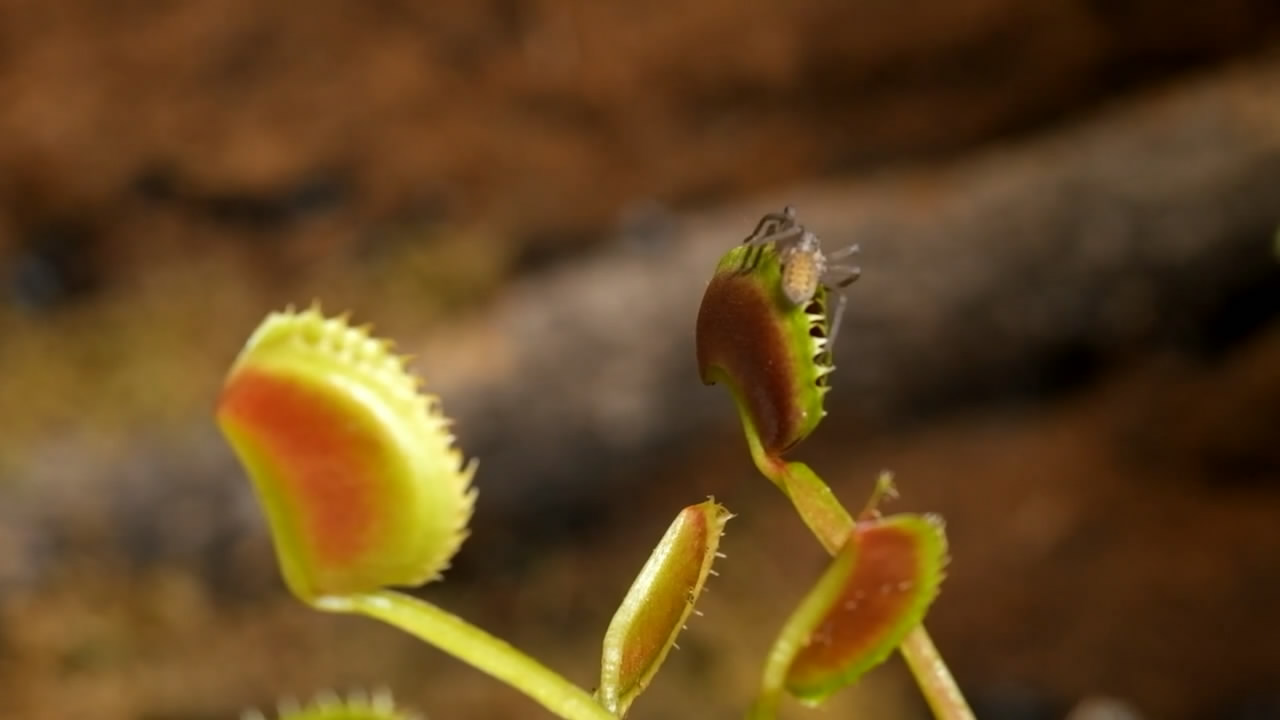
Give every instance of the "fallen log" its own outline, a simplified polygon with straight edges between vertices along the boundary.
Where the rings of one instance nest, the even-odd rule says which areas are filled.
[[[994,399],[1032,400],[1082,381],[1119,359],[1168,343],[1210,354],[1249,328],[1231,329],[1233,303],[1242,290],[1280,287],[1271,244],[1280,216],[1280,60],[1274,58],[1187,81],[1102,111],[1085,122],[1036,138],[993,147],[941,167],[925,166],[787,191],[685,220],[654,215],[647,230],[620,232],[618,240],[585,258],[519,281],[497,304],[450,328],[440,329],[414,349],[430,387],[445,397],[467,452],[481,457],[485,510],[546,507],[601,491],[601,471],[693,443],[707,426],[737,422],[725,394],[699,385],[693,359],[693,324],[703,288],[718,257],[747,234],[760,214],[790,202],[830,246],[860,241],[863,278],[853,286],[838,346],[830,411],[871,424],[923,418],[932,411]],[[1268,320],[1254,308],[1255,325]]]

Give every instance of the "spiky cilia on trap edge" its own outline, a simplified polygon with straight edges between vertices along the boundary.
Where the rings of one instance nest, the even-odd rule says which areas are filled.
[[[833,370],[832,345],[845,301],[840,289],[859,277],[857,268],[828,267],[817,237],[798,223],[794,209],[787,207],[782,212],[765,214],[749,236],[720,260],[704,295],[696,324],[696,349],[700,376],[705,384],[726,384],[745,413],[744,419],[766,455],[778,457],[809,435],[825,415],[823,400],[829,389],[828,376]],[[849,271],[848,277],[829,286],[830,271]],[[847,255],[857,251],[857,245],[837,252]]]

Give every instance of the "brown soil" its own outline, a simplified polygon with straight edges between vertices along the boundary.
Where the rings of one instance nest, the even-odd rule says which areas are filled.
[[[912,224],[935,224],[939,198],[975,176],[951,168],[977,154],[997,168],[1003,150],[1153,87],[1175,92],[1199,71],[1260,56],[1280,38],[1280,4],[1259,0],[1178,6],[1156,0],[967,0],[920,8],[881,2],[603,4],[538,0],[478,3],[0,1],[0,354],[0,717],[203,720],[330,687],[385,685],[435,719],[542,717],[527,700],[456,662],[364,620],[318,616],[284,595],[248,488],[207,420],[218,380],[248,329],[270,308],[315,297],[379,320],[381,332],[433,350],[475,423],[502,423],[481,401],[512,359],[497,332],[472,332],[453,349],[439,330],[459,321],[484,329],[492,302],[541,287],[543,301],[610,303],[612,284],[567,297],[586,274],[609,238],[664,236],[667,212],[693,218],[714,205],[741,225],[736,201],[805,184],[839,218],[847,175],[911,166]],[[1203,104],[1188,122],[1206,126],[1207,147],[1171,148],[1198,157],[1204,203],[1170,221],[1195,239],[1212,274],[1172,273],[1173,299],[1224,300],[1227,314],[1197,313],[1194,325],[1215,337],[1212,354],[1180,352],[1135,332],[1122,352],[1094,364],[1070,395],[1010,389],[1008,369],[1050,364],[998,336],[965,343],[943,312],[892,314],[926,295],[884,285],[880,312],[912,349],[939,369],[947,388],[868,380],[853,355],[842,372],[873,401],[839,393],[824,428],[800,451],[854,505],[882,466],[897,471],[905,509],[939,511],[948,519],[954,564],[929,625],[984,717],[1058,717],[1078,698],[1103,693],[1131,700],[1151,718],[1219,717],[1280,687],[1276,513],[1280,506],[1280,347],[1274,274],[1237,272],[1261,237],[1260,194],[1280,169],[1269,155],[1233,175],[1215,164],[1227,140],[1274,136],[1273,102],[1244,99],[1231,110],[1256,126],[1252,135]],[[593,471],[564,474],[536,510],[504,475],[481,474],[481,487],[505,512],[485,514],[449,582],[423,592],[590,684],[609,612],[675,510],[713,493],[735,511],[724,562],[698,619],[632,718],[740,718],[776,627],[825,559],[774,491],[752,471],[728,405],[678,426],[681,440],[615,424],[622,392],[595,407],[622,439],[610,454],[573,455],[565,438],[537,449]],[[923,710],[895,661],[823,710],[788,717],[917,717]],[[1009,268],[1018,292],[996,287],[983,309],[1049,290],[1058,267],[1009,248],[982,261]],[[948,275],[950,267],[909,274],[931,260],[927,240],[899,255],[896,279]],[[1195,174],[1143,178],[1122,142],[1107,170],[1167,187]],[[1151,281],[1145,257],[1111,277]],[[1139,251],[1176,256],[1177,243],[1151,242]],[[1052,175],[1023,164],[1007,183]],[[1091,200],[1063,196],[1066,219]],[[1023,689],[1038,698],[1015,715]],[[687,386],[653,388],[679,400]]]

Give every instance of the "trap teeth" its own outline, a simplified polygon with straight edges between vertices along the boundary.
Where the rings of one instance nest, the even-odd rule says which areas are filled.
[[[416,586],[438,576],[462,542],[472,509],[471,479],[436,400],[420,392],[420,379],[409,373],[402,359],[385,351],[389,344],[338,318],[324,318],[314,307],[300,313],[271,313],[251,336],[229,373],[217,408],[218,423],[254,482],[271,526],[282,570],[291,589],[306,602],[327,594],[367,592],[390,586]]]

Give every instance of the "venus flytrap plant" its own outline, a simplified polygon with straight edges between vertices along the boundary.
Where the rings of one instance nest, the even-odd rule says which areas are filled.
[[[328,318],[315,308],[271,314],[253,334],[229,372],[217,409],[217,422],[248,473],[267,518],[284,581],[295,596],[318,610],[364,615],[385,622],[428,642],[519,690],[565,720],[620,719],[659,669],[708,578],[728,512],[712,500],[686,508],[679,514],[630,589],[605,637],[600,688],[596,697],[510,645],[433,604],[387,588],[414,586],[439,578],[465,538],[474,503],[474,463],[464,463],[436,399],[424,394],[387,342],[372,338],[367,328],[352,328],[344,317]],[[280,720],[403,720],[406,715],[386,704],[328,701],[282,712]]]
[[[248,472],[269,521],[283,575],[293,593],[308,604],[389,586],[415,586],[439,577],[464,540],[475,497],[470,485],[475,465],[463,463],[435,398],[424,395],[388,342],[373,339],[366,329],[349,327],[345,318],[326,318],[316,309],[270,315],[253,334],[232,367],[219,402],[217,421]]]
[[[691,613],[712,569],[725,523],[732,517],[724,507],[710,501],[686,508],[673,522],[631,587],[607,630],[604,641],[601,680],[597,694],[607,709],[621,717],[653,678]]]
[[[605,634],[599,688],[591,694],[512,646],[425,600],[391,590],[437,580],[465,539],[475,500],[473,463],[464,463],[436,399],[425,394],[387,343],[315,309],[271,314],[253,334],[230,370],[217,409],[218,424],[248,472],[268,521],[284,581],[295,596],[318,610],[366,615],[406,631],[521,691],[565,720],[622,718],[662,665],[707,581],[729,513],[713,500],[687,507],[676,518],[633,583]],[[767,661],[760,692],[750,713],[753,720],[771,719],[784,692],[814,705],[883,661],[895,647],[901,650],[937,717],[950,720],[973,717],[921,624],[943,577],[947,546],[940,520],[929,515],[879,515],[879,500],[893,494],[890,479],[883,477],[857,522],[810,467],[783,457],[819,425],[833,367],[830,346],[845,299],[840,294],[831,313],[830,272],[846,272],[837,289],[857,278],[858,269],[829,266],[816,236],[803,228],[789,209],[765,216],[749,238],[722,258],[705,294],[697,322],[697,356],[702,381],[726,385],[736,401],[751,455],[758,469],[784,493],[833,560],[783,627]],[[404,712],[389,705],[330,699],[281,712],[281,720],[405,720]]]
[[[900,649],[936,717],[948,720],[963,720],[974,717],[921,622],[939,587],[946,558],[941,522],[930,516],[899,515],[881,519],[877,509],[879,498],[892,490],[883,477],[858,524],[822,480],[806,465],[782,457],[812,432],[825,415],[823,404],[833,369],[830,343],[844,300],[837,295],[837,313],[828,311],[834,293],[825,281],[812,284],[812,292],[796,293],[796,269],[788,266],[801,246],[808,265],[825,266],[817,239],[797,223],[793,209],[766,215],[749,238],[722,257],[706,290],[697,320],[696,341],[699,372],[704,383],[725,385],[736,402],[753,463],[791,500],[798,514],[834,561],[798,607],[772,649],[752,718],[772,718],[783,689],[812,704],[881,663],[894,646]]]
[[[901,514],[882,519],[873,506],[867,510],[843,548],[835,554],[833,562],[788,619],[772,649],[766,665],[761,692],[753,709],[753,718],[773,718],[783,689],[807,704],[817,704],[886,659],[920,621],[936,595],[946,561],[946,543],[938,517]],[[872,501],[872,506],[883,493],[878,490]],[[885,474],[880,483],[890,482]]]
[[[731,249],[719,263],[704,296],[696,324],[696,352],[702,382],[726,385],[736,401],[751,455],[758,469],[791,499],[816,537],[833,541],[827,549],[834,553],[841,545],[853,522],[825,483],[802,463],[785,461],[782,455],[809,435],[826,414],[822,404],[829,389],[829,374],[834,370],[828,340],[830,326],[827,310],[827,291],[823,286],[807,304],[797,305],[783,294],[781,253],[775,245],[743,244]]]

